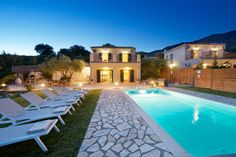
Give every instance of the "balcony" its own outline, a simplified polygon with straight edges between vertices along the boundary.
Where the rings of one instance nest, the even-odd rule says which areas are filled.
[[[99,54],[90,54],[90,63],[139,63],[140,61],[140,55],[136,54],[131,54],[127,55],[127,58],[122,57],[122,54],[116,55],[118,54],[112,54],[106,55],[106,56],[102,58],[103,57]]]

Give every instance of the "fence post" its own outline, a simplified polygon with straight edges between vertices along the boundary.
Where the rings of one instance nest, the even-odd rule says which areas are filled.
[[[213,67],[211,70],[211,90],[213,87]]]

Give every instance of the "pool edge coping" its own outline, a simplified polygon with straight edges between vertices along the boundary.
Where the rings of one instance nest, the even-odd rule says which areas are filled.
[[[181,146],[163,129],[159,126],[159,124],[154,121],[139,105],[131,98],[122,90],[120,90],[122,93],[136,110],[140,115],[147,123],[158,136],[162,141],[165,145],[175,157],[194,157],[189,153]]]

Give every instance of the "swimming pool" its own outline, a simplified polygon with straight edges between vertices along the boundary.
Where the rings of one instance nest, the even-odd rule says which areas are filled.
[[[194,156],[206,156],[227,154],[231,154],[236,153],[236,107],[203,99],[162,89],[130,89],[125,91],[153,120],[183,147],[187,151]]]

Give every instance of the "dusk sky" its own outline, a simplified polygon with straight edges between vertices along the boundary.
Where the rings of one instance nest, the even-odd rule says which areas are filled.
[[[185,41],[190,41],[198,39],[214,33],[220,33],[230,31],[236,29],[236,13],[235,8],[236,4],[236,0],[144,0],[140,1],[136,0],[81,0],[0,0],[0,53],[3,49],[7,52],[28,55],[36,55],[34,48],[35,44],[44,43],[53,46],[56,52],[61,48],[66,48],[75,44],[85,46],[89,51],[91,46],[97,46],[106,43],[111,43],[118,46],[133,46],[137,48],[137,51],[150,51],[163,48],[163,47]]]

